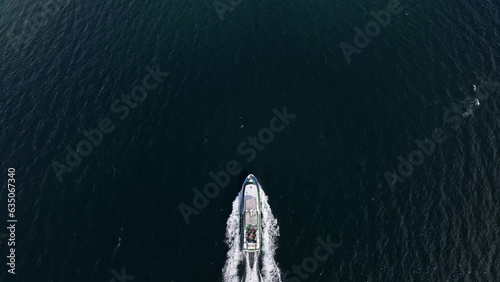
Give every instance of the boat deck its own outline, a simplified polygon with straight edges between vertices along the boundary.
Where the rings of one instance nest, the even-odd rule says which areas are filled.
[[[258,191],[259,191],[258,187],[254,184],[246,184],[244,191],[244,206],[245,210],[243,211],[244,215],[243,240],[243,250],[248,251],[260,251],[260,241],[261,233],[260,226],[260,211],[258,203],[259,199]]]

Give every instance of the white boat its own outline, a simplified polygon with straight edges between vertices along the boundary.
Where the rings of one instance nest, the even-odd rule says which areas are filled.
[[[246,178],[242,186],[241,196],[241,223],[242,245],[242,249],[244,252],[253,253],[258,256],[258,252],[261,250],[262,234],[262,225],[261,227],[262,218],[260,196],[260,186],[255,176],[251,174],[246,177]]]

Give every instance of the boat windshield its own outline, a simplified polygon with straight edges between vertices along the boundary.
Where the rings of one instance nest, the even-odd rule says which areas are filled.
[[[258,215],[256,210],[248,210],[248,208],[245,212],[245,222],[247,226],[257,227],[258,223]]]

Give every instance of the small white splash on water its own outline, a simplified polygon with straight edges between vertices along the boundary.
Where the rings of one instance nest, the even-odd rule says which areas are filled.
[[[475,98],[476,99],[471,99],[468,106],[467,107],[467,111],[462,115],[465,116],[473,115],[475,110],[480,106],[480,102],[479,99]]]
[[[242,282],[238,274],[238,266],[244,262],[245,266],[244,282],[281,282],[281,274],[277,263],[275,260],[275,253],[278,246],[277,241],[279,234],[279,227],[276,219],[273,214],[268,202],[268,198],[261,187],[260,192],[262,219],[262,247],[260,255],[260,260],[255,258],[253,267],[249,264],[251,260],[248,253],[244,254],[241,250],[240,219],[240,200],[239,195],[233,202],[233,209],[227,221],[226,238],[226,243],[229,249],[227,253],[227,258],[223,270],[222,270],[224,282]],[[259,260],[263,266],[262,269],[262,274],[259,268]]]

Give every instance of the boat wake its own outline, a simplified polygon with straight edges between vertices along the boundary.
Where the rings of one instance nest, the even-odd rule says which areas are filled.
[[[232,207],[232,211],[227,221],[226,236],[225,240],[228,247],[227,258],[222,272],[224,282],[281,282],[280,270],[275,259],[275,253],[278,245],[277,240],[279,236],[279,227],[270,207],[268,203],[268,198],[261,186],[260,195],[262,210],[262,250],[260,254],[241,252],[241,245],[240,222],[240,203],[241,201],[239,195],[233,202]],[[241,276],[239,272],[241,268],[245,269]],[[259,265],[262,265],[262,271]]]
[[[263,235],[262,262],[263,267],[262,270],[263,274],[264,282],[281,282],[281,273],[277,263],[275,259],[275,253],[278,246],[279,228],[277,221],[274,216],[268,202],[268,198],[261,186],[260,194],[262,209],[263,220],[262,221],[263,231]]]
[[[224,266],[223,271],[223,276],[224,282],[240,282],[238,271],[238,267],[244,258],[240,246],[241,241],[240,228],[240,217],[239,213],[240,209],[240,201],[239,196],[233,201],[232,208],[232,212],[229,217],[227,221],[226,233],[226,237],[225,241],[229,249],[227,253],[227,259]]]

